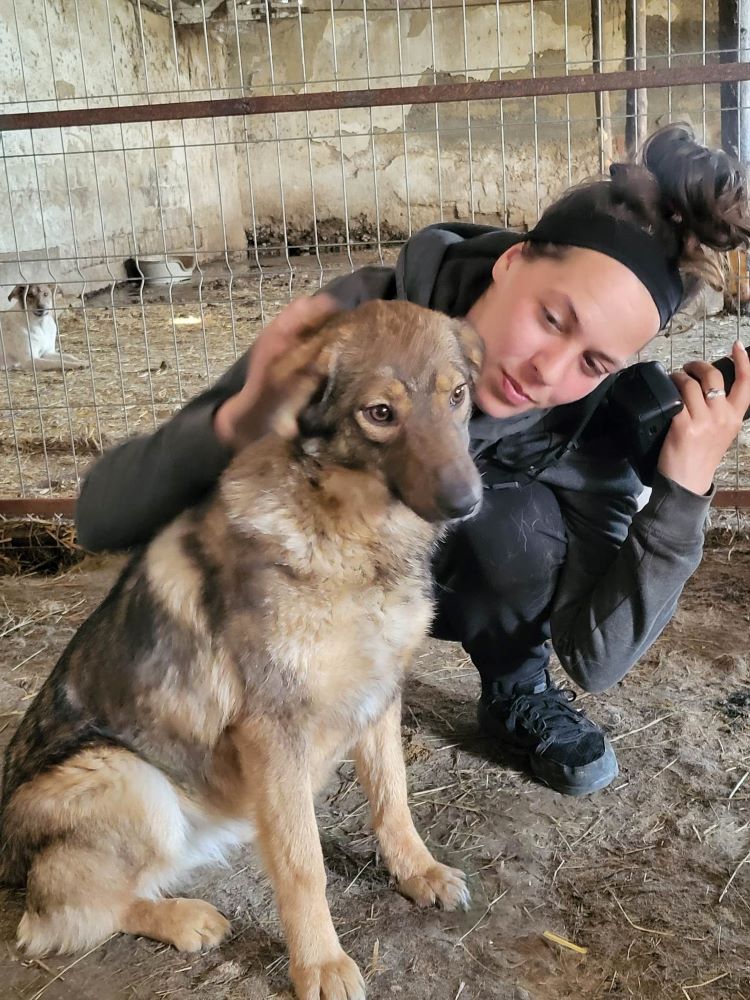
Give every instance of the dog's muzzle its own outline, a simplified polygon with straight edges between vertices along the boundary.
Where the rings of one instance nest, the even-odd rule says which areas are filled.
[[[478,474],[469,481],[454,479],[450,470],[439,475],[439,483],[436,498],[437,507],[447,520],[467,519],[479,511],[482,500],[482,489]]]

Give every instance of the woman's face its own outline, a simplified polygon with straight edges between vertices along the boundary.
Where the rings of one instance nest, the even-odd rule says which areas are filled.
[[[485,361],[474,392],[475,401],[487,415],[502,418],[528,410],[564,404],[583,398],[607,375],[625,366],[631,356],[644,347],[659,331],[659,313],[647,289],[627,267],[607,255],[585,248],[569,248],[561,258],[525,258],[518,243],[495,262],[492,283],[466,316],[485,343]]]

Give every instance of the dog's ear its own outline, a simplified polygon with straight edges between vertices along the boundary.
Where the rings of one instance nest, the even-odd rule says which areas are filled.
[[[318,327],[305,331],[296,347],[281,357],[270,372],[268,390],[275,411],[271,422],[274,429],[280,436],[290,439],[300,434],[310,437],[319,422],[329,400],[334,383],[339,350],[348,336],[348,329],[335,318],[327,320]]]
[[[328,342],[318,356],[316,366],[321,375],[319,386],[306,406],[299,414],[298,425],[300,435],[307,438],[314,437],[329,436],[335,428],[336,418],[333,405],[339,372],[338,363],[346,336],[342,336]]]
[[[10,302],[16,299],[21,303],[23,303],[25,295],[24,294],[28,286],[26,285],[16,285],[10,293],[9,292],[8,299]]]
[[[485,351],[483,341],[472,325],[464,320],[456,320],[453,327],[453,331],[458,341],[469,368],[470,382],[475,383],[478,377],[483,363]]]

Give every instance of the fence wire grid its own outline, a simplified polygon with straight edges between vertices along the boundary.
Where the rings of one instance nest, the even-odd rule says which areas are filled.
[[[651,128],[668,120],[688,120],[708,143],[741,146],[748,85],[738,79],[746,59],[743,2],[602,0],[333,0],[238,2],[233,0],[0,0],[4,44],[0,56],[0,299],[3,307],[16,284],[50,283],[60,350],[84,363],[84,367],[0,369],[0,498],[55,501],[74,496],[87,466],[103,449],[132,434],[152,430],[222,373],[268,320],[296,294],[314,291],[338,274],[370,262],[393,262],[403,241],[424,224],[453,218],[525,229],[567,186],[600,173]],[[154,105],[346,91],[378,92],[383,88],[522,80],[596,73],[704,68],[727,63],[737,66],[737,80],[633,90],[500,98],[151,120]],[[738,335],[750,342],[741,296],[726,303],[711,301],[678,322],[671,338],[655,343],[652,353],[673,368],[696,356],[718,358]],[[109,124],[3,128],[2,115],[111,109]],[[750,486],[749,444],[742,437],[721,471],[721,485],[732,490]],[[142,106],[144,121],[117,121],[131,106]],[[0,311],[0,331],[7,329],[8,314]]]

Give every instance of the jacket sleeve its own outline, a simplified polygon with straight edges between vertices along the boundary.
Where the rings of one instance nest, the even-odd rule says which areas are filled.
[[[555,598],[551,620],[552,642],[564,668],[579,685],[590,691],[601,691],[617,683],[649,648],[673,616],[683,587],[701,561],[705,524],[712,496],[698,496],[657,473],[650,498],[643,509],[635,513],[633,499],[556,489],[568,532],[568,553]]]
[[[245,353],[214,386],[194,399],[152,434],[137,436],[107,452],[88,470],[76,505],[76,523],[79,543],[88,551],[120,550],[148,542],[159,529],[188,507],[197,502],[210,491],[231,458],[231,452],[220,442],[213,429],[213,414],[222,403],[240,390],[244,382],[248,359]]]
[[[107,452],[88,470],[77,502],[76,523],[79,543],[89,551],[120,550],[148,542],[158,530],[187,508],[198,502],[212,489],[231,458],[231,452],[217,438],[213,428],[214,415],[219,406],[243,387],[249,356],[248,351],[211,388],[194,399],[152,434],[135,437]],[[336,279],[323,289],[335,297],[344,309],[353,308],[368,299],[395,297],[395,277],[392,267],[364,267]]]

